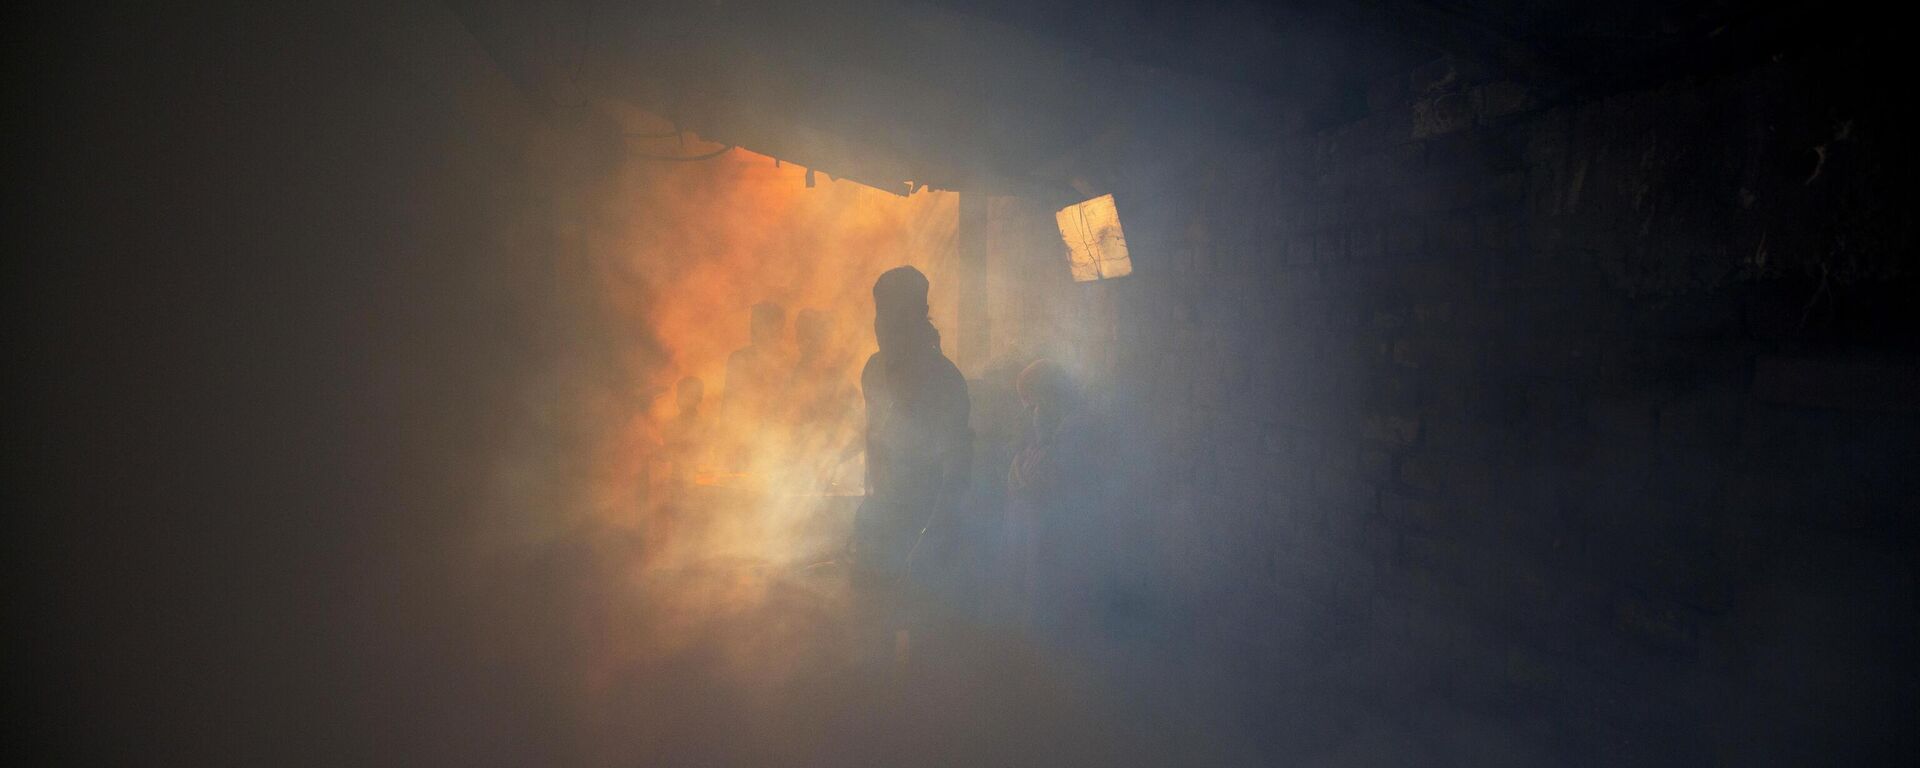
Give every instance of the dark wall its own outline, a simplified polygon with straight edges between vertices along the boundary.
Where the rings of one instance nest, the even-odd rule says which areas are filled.
[[[1373,85],[1366,118],[1319,134],[1219,145],[1170,130],[1121,196],[1144,226],[1120,332],[1140,414],[1165,441],[1160,471],[1146,489],[1165,566],[1195,612],[1188,646],[1196,666],[1226,685],[1277,754],[1316,754],[1337,762],[1424,748],[1459,764],[1874,762],[1913,757],[1915,598],[1913,503],[1920,436],[1912,323],[1911,154],[1898,108],[1859,76],[1885,65],[1883,48],[1850,39],[1719,72],[1679,72],[1653,89],[1605,94],[1554,93],[1503,79],[1468,60],[1449,57]]]
[[[22,129],[9,140],[8,201],[22,245],[9,249],[7,287],[8,463],[9,632],[9,751],[46,750],[39,764],[314,764],[534,762],[541,749],[542,709],[474,660],[478,599],[464,570],[489,463],[527,427],[526,383],[552,364],[564,239],[556,234],[562,191],[585,185],[536,150],[548,119],[496,70],[448,12],[434,4],[364,9],[246,4],[225,8],[125,4],[9,24],[9,89]]]

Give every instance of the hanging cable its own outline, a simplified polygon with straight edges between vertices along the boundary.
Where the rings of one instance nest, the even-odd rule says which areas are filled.
[[[684,162],[699,161],[714,158],[734,149],[735,145],[730,144],[715,150],[701,154],[686,156],[679,156],[657,155],[645,153],[636,153],[634,156],[640,159],[661,161]]]
[[[581,24],[581,42],[566,79],[568,85],[582,92],[582,98],[576,103],[571,103],[560,100],[550,89],[545,91],[547,98],[554,106],[564,109],[577,109],[590,107],[593,101],[591,96],[585,94],[581,82],[586,62],[592,52],[593,30],[593,3],[582,3]]]

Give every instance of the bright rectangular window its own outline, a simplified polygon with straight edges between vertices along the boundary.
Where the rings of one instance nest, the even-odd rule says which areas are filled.
[[[1068,249],[1072,279],[1083,282],[1120,277],[1131,273],[1131,263],[1124,234],[1113,196],[1109,194],[1066,207],[1056,213],[1057,224]]]

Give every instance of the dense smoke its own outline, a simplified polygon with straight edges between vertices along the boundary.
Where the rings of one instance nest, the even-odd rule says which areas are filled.
[[[977,613],[915,643],[910,656],[938,661],[909,673],[887,640],[869,638],[844,548],[863,487],[859,368],[873,348],[871,286],[880,271],[910,263],[932,277],[931,314],[952,351],[952,262],[958,198],[936,191],[901,197],[813,171],[740,150],[701,162],[659,162],[653,154],[698,154],[715,145],[690,138],[645,140],[577,211],[581,261],[561,357],[529,397],[547,418],[497,465],[475,577],[493,590],[482,611],[503,619],[483,633],[484,664],[526,675],[553,707],[548,728],[562,759],[588,764],[910,764],[931,758],[1087,764],[1151,761],[1154,750],[1227,750],[1229,745],[1193,743],[1195,710],[1158,720],[1162,730],[1121,739],[1102,734],[1123,722],[1139,722],[1140,701],[1114,698],[1084,668],[1104,650],[1040,648],[1013,623]],[[975,499],[976,573],[995,569],[998,500]],[[1004,482],[1006,456],[980,456],[975,488]],[[990,577],[951,598],[970,607],[992,601]],[[759,364],[765,390],[735,378]],[[739,350],[759,361],[729,364]],[[779,319],[755,334],[756,319]],[[1173,697],[1151,706],[1181,708]]]
[[[582,267],[572,279],[578,300],[560,359],[532,396],[550,425],[499,462],[476,570],[503,595],[485,610],[512,618],[492,628],[482,643],[493,664],[528,671],[558,708],[552,727],[566,758],[596,764],[675,756],[754,764],[781,763],[774,751],[846,756],[853,735],[833,731],[848,724],[802,721],[832,708],[847,717],[878,705],[859,668],[842,549],[862,486],[858,370],[873,348],[870,288],[880,271],[905,263],[942,276],[952,252],[957,198],[935,191],[901,197],[739,149],[699,162],[659,161],[652,155],[704,153],[716,145],[689,138],[640,140],[593,198],[575,202]],[[763,358],[753,381],[735,381],[728,357],[751,346]],[[939,286],[932,297],[936,322],[953,311],[949,291]],[[756,340],[755,312],[777,318]]]
[[[631,395],[642,409],[622,440],[648,445],[661,439],[639,427],[666,423],[677,412],[673,392],[689,376],[703,383],[702,415],[710,421],[709,454],[699,457],[696,481],[719,482],[716,473],[762,485],[785,472],[784,460],[839,446],[857,415],[857,401],[842,396],[800,430],[794,410],[802,394],[791,387],[824,386],[850,394],[865,356],[872,350],[869,288],[874,277],[889,267],[910,263],[930,271],[950,255],[957,201],[951,193],[923,192],[907,199],[746,151],[738,150],[697,164],[634,160],[622,168],[618,189],[605,204],[609,231],[592,245],[594,277],[608,309],[615,341],[626,335],[619,362],[633,389],[609,396]],[[729,382],[726,363],[730,354],[751,345],[750,309],[763,303],[777,307],[765,351],[782,409],[757,414],[746,402],[754,382]],[[615,508],[639,496],[616,484],[607,503]],[[634,483],[649,473],[618,471]],[[756,456],[776,463],[762,466],[744,464]],[[797,378],[795,366],[811,366]]]

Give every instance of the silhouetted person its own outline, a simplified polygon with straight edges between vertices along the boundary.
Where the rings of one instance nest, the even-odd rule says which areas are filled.
[[[860,377],[867,415],[867,496],[856,517],[856,550],[861,582],[879,589],[887,601],[900,599],[901,589],[926,578],[951,552],[954,519],[968,481],[971,456],[970,408],[964,376],[939,350],[939,334],[927,317],[928,281],[913,267],[898,267],[883,274],[874,285],[876,339],[880,350],[869,358]],[[898,630],[915,619],[902,610],[890,617]]]
[[[981,555],[973,564],[979,608],[988,611],[987,621],[1001,625],[1025,616],[1026,596],[1018,569],[1024,562],[1010,519],[1007,473],[1003,471],[974,472],[969,500],[976,529],[972,540],[980,544]],[[972,415],[970,420],[975,432],[974,464],[981,467],[998,469],[1011,466],[1029,418],[1017,395],[1016,384],[1027,358],[1007,357],[996,359],[984,368],[979,378],[969,381]]]
[[[785,312],[778,304],[764,302],[751,307],[750,345],[731,353],[726,365],[726,377],[722,416],[728,428],[735,430],[738,441],[730,453],[736,469],[747,470],[752,462],[753,447],[759,430],[781,415],[790,362],[779,345],[785,328]]]
[[[677,497],[693,482],[694,476],[705,456],[707,424],[701,413],[701,407],[704,397],[704,382],[697,377],[687,376],[676,383],[676,415],[662,428],[663,460],[669,464],[667,479],[670,497]]]
[[[1033,628],[1057,639],[1087,631],[1094,607],[1090,601],[1106,568],[1110,567],[1104,478],[1097,457],[1102,447],[1100,429],[1075,382],[1058,365],[1043,359],[1028,366],[1018,377],[1017,391],[1027,411],[1027,423],[1008,474],[1009,522],[1013,552],[1012,575],[1024,592]]]
[[[644,504],[645,542],[651,552],[658,553],[675,534],[690,502],[697,474],[708,459],[710,428],[709,420],[703,416],[701,408],[704,397],[704,383],[696,377],[688,376],[678,380],[675,389],[676,414],[659,427],[659,452],[656,463],[659,467],[653,481],[655,503]]]
[[[811,487],[824,489],[832,483],[837,468],[857,453],[859,448],[854,418],[859,396],[848,375],[845,358],[835,349],[832,316],[819,310],[807,309],[796,315],[795,336],[798,355],[791,374],[788,393],[796,463]]]

